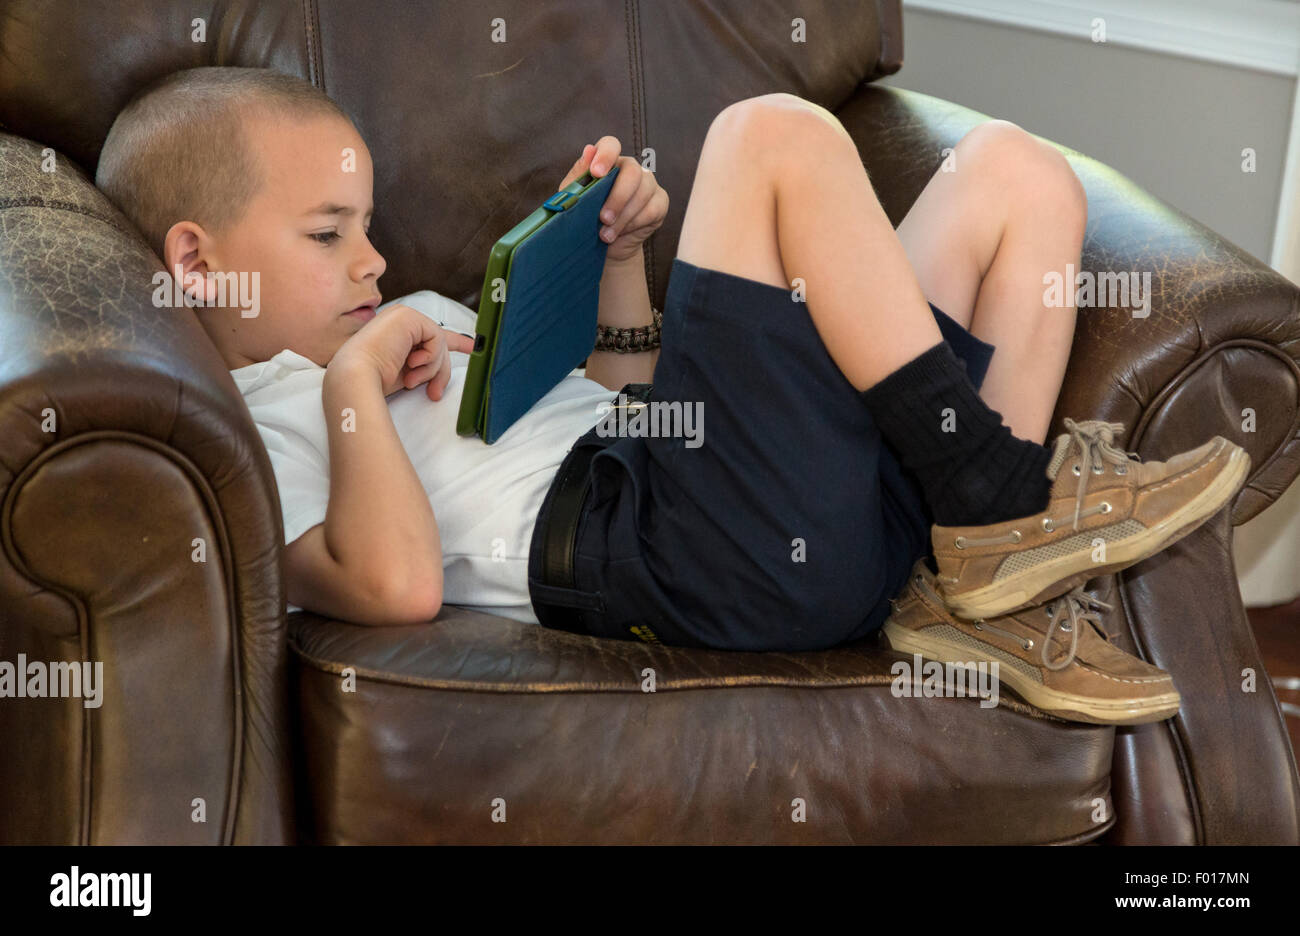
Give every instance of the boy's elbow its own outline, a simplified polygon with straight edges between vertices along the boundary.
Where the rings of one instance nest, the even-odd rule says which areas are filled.
[[[381,620],[376,623],[393,624],[427,623],[438,615],[442,605],[441,582],[425,580],[414,585],[407,580],[390,581],[380,588],[377,603]]]
[[[441,609],[442,602],[441,587],[425,583],[411,588],[407,592],[408,599],[404,606],[398,606],[404,611],[406,623],[423,623],[433,620]]]
[[[432,592],[426,600],[426,604],[421,611],[422,616],[421,621],[430,621],[437,617],[441,610],[442,606],[442,596],[440,588]]]

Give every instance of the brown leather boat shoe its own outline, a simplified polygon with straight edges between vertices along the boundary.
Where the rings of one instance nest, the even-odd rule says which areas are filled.
[[[1133,725],[1163,720],[1178,712],[1181,700],[1168,673],[1112,645],[1095,608],[1111,608],[1084,592],[1080,586],[1048,603],[995,619],[967,621],[949,614],[936,590],[933,576],[923,559],[917,563],[903,592],[891,602],[895,610],[882,628],[891,648],[935,661],[960,665],[998,663],[996,677],[1031,705],[1062,719],[1096,724]]]
[[[1219,436],[1196,448],[1157,462],[1144,462],[1114,446],[1123,424],[1094,421],[1076,422],[1066,418],[1067,432],[1058,437],[1046,474],[1053,482],[1047,509],[1041,513],[985,526],[932,527],[932,542],[941,593],[949,610],[964,619],[989,618],[1041,603],[1080,586],[1096,576],[1124,569],[1162,550],[1189,533],[1225,506],[1244,483],[1250,467],[1250,456],[1239,446]]]

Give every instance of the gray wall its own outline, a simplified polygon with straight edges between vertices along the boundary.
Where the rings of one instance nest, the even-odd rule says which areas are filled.
[[[1276,220],[1295,79],[1159,53],[904,8],[904,65],[900,72],[879,82],[933,95],[1018,124],[1029,131],[1099,159],[1268,264]],[[1250,146],[1256,150],[1257,172],[1241,172],[1241,149]]]

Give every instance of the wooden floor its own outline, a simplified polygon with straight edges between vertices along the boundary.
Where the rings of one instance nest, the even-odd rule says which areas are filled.
[[[1284,678],[1300,679],[1300,598],[1288,604],[1267,608],[1252,608],[1247,612],[1268,672],[1273,681],[1279,702],[1288,703],[1295,707],[1290,711],[1284,710],[1294,752],[1300,749],[1300,689],[1285,689],[1279,684]]]

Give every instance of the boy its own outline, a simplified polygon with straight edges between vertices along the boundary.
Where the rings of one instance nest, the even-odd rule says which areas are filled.
[[[876,200],[851,138],[828,111],[784,93],[741,101],[717,115],[702,150],[662,319],[662,348],[612,354],[602,334],[584,376],[569,375],[492,447],[454,432],[474,315],[458,303],[424,292],[375,313],[384,261],[368,242],[372,163],[356,128],[330,100],[302,81],[257,69],[182,71],[139,96],[116,119],[96,177],[197,296],[213,295],[200,273],[258,270],[262,279],[259,317],[204,307],[198,317],[227,362],[266,443],[283,500],[289,602],[369,624],[428,620],[446,601],[598,636],[727,649],[796,650],[831,647],[878,631],[899,597],[885,632],[896,648],[940,659],[995,661],[1028,700],[1064,717],[1121,723],[1168,717],[1179,703],[1169,675],[1109,645],[1081,585],[1151,555],[1214,514],[1243,482],[1248,459],[1220,437],[1164,463],[1137,463],[1115,446],[1115,424],[1070,422],[1051,450],[1042,445],[1070,347],[1075,307],[1043,308],[1043,273],[1077,263],[1087,209],[1081,187],[1059,153],[999,120],[971,131],[956,148],[957,173],[937,173],[895,233]],[[607,137],[588,147],[557,190],[589,169],[596,178],[620,165],[601,233],[610,245],[599,298],[602,331],[651,322],[640,244],[661,225],[669,200],[653,178]],[[653,435],[605,439],[596,426],[612,393],[628,382],[654,382],[653,402],[700,403],[708,420],[702,446]],[[585,446],[597,446],[575,539],[572,588],[556,587],[541,568],[539,542],[561,464]],[[937,575],[925,562],[932,534]]]

